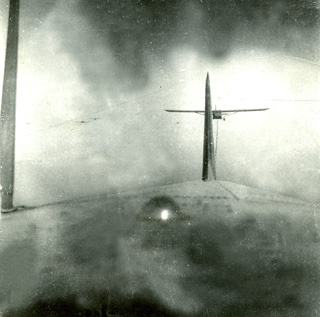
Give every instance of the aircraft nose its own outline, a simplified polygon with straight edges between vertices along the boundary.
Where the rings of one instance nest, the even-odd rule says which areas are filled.
[[[181,210],[180,206],[174,199],[169,196],[156,196],[151,198],[142,206],[141,211],[137,216],[137,219],[140,225],[139,235],[142,241],[142,247],[147,248],[170,248],[179,246],[183,246],[185,238],[185,231],[182,227],[186,226],[189,219]]]
[[[148,200],[143,206],[140,214],[137,216],[138,220],[145,221],[160,221],[164,223],[168,221],[177,221],[185,219],[184,215],[181,211],[181,209],[179,205],[174,199],[169,196],[157,196]]]

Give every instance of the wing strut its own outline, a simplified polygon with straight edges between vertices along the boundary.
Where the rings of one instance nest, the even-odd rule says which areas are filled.
[[[1,111],[0,133],[1,137],[0,160],[1,170],[0,174],[1,178],[1,212],[7,212],[17,210],[13,206],[14,173],[15,149],[15,122],[16,100],[17,71],[18,57],[18,45],[19,11],[19,0],[10,0],[7,40],[3,88]]]

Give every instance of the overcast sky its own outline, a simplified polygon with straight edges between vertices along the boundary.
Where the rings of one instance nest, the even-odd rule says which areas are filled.
[[[319,1],[248,1],[146,1],[93,1],[79,0],[59,1],[21,0],[17,122],[17,164],[16,183],[18,200],[37,201],[41,192],[43,201],[53,200],[111,190],[121,187],[133,187],[187,180],[196,180],[201,178],[203,117],[198,115],[165,113],[164,109],[204,109],[205,73],[210,72],[212,96],[217,109],[271,107],[267,112],[234,115],[219,123],[218,146],[218,178],[297,196],[313,201],[320,195],[319,122],[319,102],[286,101],[280,102],[255,99],[320,99],[319,41]],[[1,12],[1,68],[2,74],[5,49],[8,1],[0,0]]]

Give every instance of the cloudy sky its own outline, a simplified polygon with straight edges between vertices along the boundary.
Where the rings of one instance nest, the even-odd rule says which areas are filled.
[[[278,0],[261,1],[245,0],[212,1],[200,0],[181,1],[67,0],[21,0],[17,120],[17,146],[16,199],[32,203],[51,201],[118,189],[201,179],[203,117],[198,115],[165,113],[164,109],[203,109],[206,72],[210,72],[212,98],[217,107],[223,109],[269,107],[267,112],[234,115],[219,123],[218,144],[218,178],[275,191],[314,201],[320,195],[319,120],[320,79],[319,32],[319,15],[320,5],[318,1]],[[1,50],[0,68],[3,73],[8,7],[8,0],[0,0]],[[278,101],[267,99],[286,99]]]

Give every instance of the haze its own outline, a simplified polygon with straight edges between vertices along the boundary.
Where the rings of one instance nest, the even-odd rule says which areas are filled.
[[[312,1],[270,1],[260,4],[250,1],[241,2],[191,1],[150,2],[145,1],[21,1],[21,11],[17,117],[17,142],[16,203],[38,204],[124,189],[201,179],[203,116],[165,113],[164,109],[203,109],[205,75],[210,71],[211,89],[217,108],[223,109],[269,107],[268,112],[234,115],[219,123],[218,146],[218,178],[278,192],[319,203],[320,164],[319,155],[319,102],[284,101],[280,102],[255,99],[320,99],[319,44],[319,3]],[[7,19],[7,1],[1,0],[1,74],[3,70]]]

